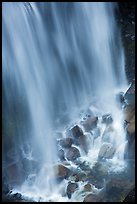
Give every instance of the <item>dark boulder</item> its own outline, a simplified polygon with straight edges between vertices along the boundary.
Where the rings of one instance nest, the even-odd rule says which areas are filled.
[[[77,138],[83,135],[83,130],[77,125],[75,126],[71,129],[72,135],[74,138]]]
[[[84,189],[84,191],[89,192],[92,190],[91,185],[92,184],[87,183],[89,184],[85,184]]]
[[[81,181],[85,181],[87,177],[88,176],[84,173],[80,172],[74,175],[75,178],[75,182]]]
[[[64,150],[60,149],[58,152],[58,157],[59,157],[61,161],[65,161],[65,157]]]
[[[14,195],[13,193],[13,198],[19,200],[23,197],[22,196],[20,193],[15,193]]]
[[[70,169],[60,164],[59,165],[55,165],[54,170],[55,175],[57,179],[61,179],[68,178],[69,177],[71,173]]]
[[[71,138],[64,138],[60,140],[59,143],[61,147],[66,148],[70,148],[73,142],[73,139]]]
[[[67,192],[66,193],[69,199],[70,197],[71,199],[72,193],[74,193],[78,187],[78,185],[79,184],[70,182],[67,187]]]
[[[66,158],[71,161],[73,161],[77,159],[79,156],[80,158],[80,154],[79,150],[75,147],[70,147],[66,153]]]
[[[23,199],[21,194],[20,193],[10,194],[10,193],[1,199],[3,200],[1,201],[6,202],[27,202],[27,199],[26,201]]]

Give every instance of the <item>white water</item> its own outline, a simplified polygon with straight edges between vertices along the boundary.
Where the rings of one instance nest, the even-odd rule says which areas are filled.
[[[16,90],[14,100],[20,96],[26,99],[26,105],[30,122],[29,130],[26,130],[25,135],[20,132],[16,133],[20,140],[18,145],[21,149],[27,143],[29,143],[29,152],[34,160],[39,161],[41,169],[38,174],[34,172],[34,180],[31,185],[29,179],[25,180],[22,189],[26,191],[35,192],[36,197],[48,195],[55,190],[55,185],[53,178],[52,165],[58,161],[54,136],[58,129],[63,131],[66,125],[71,124],[78,119],[81,111],[87,109],[91,103],[96,109],[99,116],[107,113],[111,113],[114,121],[114,132],[111,136],[111,142],[117,148],[125,143],[125,135],[122,122],[123,120],[121,111],[117,106],[115,99],[115,90],[124,90],[127,85],[124,69],[124,54],[120,38],[120,34],[115,21],[114,12],[116,5],[102,2],[98,3],[94,2],[90,3],[37,3],[31,2],[30,4],[20,2],[16,3],[9,2],[3,3],[2,18],[2,37],[3,83],[7,104],[10,104],[8,93],[11,89]],[[98,153],[101,146],[101,137],[99,141],[95,141],[94,148],[90,151]],[[121,148],[115,156],[123,162],[124,148]],[[95,156],[89,151],[86,159],[91,158],[90,155]],[[13,86],[8,86],[8,80],[11,80]],[[27,155],[24,148],[21,155]],[[29,178],[32,173],[30,168],[30,173]],[[96,153],[95,159],[98,157]]]

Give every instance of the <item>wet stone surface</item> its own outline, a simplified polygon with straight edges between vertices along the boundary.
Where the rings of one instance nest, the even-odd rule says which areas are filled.
[[[67,194],[68,198],[71,198],[72,192],[73,194],[78,187],[78,185],[79,184],[75,183],[70,182],[67,187]]]
[[[122,39],[125,53],[126,73],[128,81],[128,82],[132,82],[132,81],[135,77],[135,2],[120,2],[118,3],[119,7],[119,17],[118,19],[121,30],[122,35]]]
[[[72,136],[75,138],[77,138],[83,135],[83,130],[77,125],[75,126],[71,129]]]
[[[66,158],[70,161],[74,161],[75,160],[79,157],[80,157],[80,153],[78,149],[76,147],[73,147],[69,148],[69,149],[66,154]]]
[[[131,190],[123,201],[124,202],[135,202],[135,188],[132,190]]]

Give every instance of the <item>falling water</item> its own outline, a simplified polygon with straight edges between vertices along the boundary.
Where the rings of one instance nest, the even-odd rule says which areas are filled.
[[[20,160],[25,159],[30,162],[26,164],[27,169],[21,183],[25,181],[25,186],[32,187],[35,194],[47,189],[47,194],[54,189],[54,179],[52,179],[52,166],[58,159],[56,155],[55,132],[62,129],[67,125],[72,123],[77,120],[81,111],[87,109],[91,103],[97,109],[100,114],[111,113],[114,120],[114,125],[118,131],[117,138],[111,138],[117,147],[125,143],[125,135],[122,124],[122,116],[115,99],[115,91],[124,89],[127,84],[124,69],[124,55],[119,32],[115,18],[115,11],[118,5],[107,2],[77,3],[72,2],[56,3],[30,2],[32,3],[22,2],[4,2],[2,5],[2,63],[3,67],[2,71],[3,87],[3,113],[6,120],[4,124],[11,120],[16,122],[13,135],[14,141],[9,146],[13,145],[14,151],[17,152],[15,162],[15,155],[12,163],[18,162],[18,169],[22,168]],[[123,159],[124,150],[122,149],[118,154],[121,159]],[[10,161],[3,156],[7,166],[10,165]],[[36,161],[40,165],[34,166],[30,164]],[[17,183],[9,181],[13,186]],[[6,153],[10,148],[2,151]],[[4,138],[5,142],[9,138]]]

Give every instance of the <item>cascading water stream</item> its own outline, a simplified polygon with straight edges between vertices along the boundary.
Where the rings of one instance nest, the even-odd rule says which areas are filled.
[[[4,112],[8,119],[9,115],[8,109],[15,103],[25,103],[25,110],[27,113],[27,121],[17,121],[17,127],[19,122],[25,124],[21,125],[22,129],[17,128],[15,133],[16,135],[15,148],[20,149],[22,153],[19,153],[20,159],[24,158],[31,153],[31,160],[37,161],[39,164],[35,171],[30,165],[26,176],[23,181],[26,189],[32,188],[33,194],[49,195],[51,191],[54,191],[55,184],[53,176],[53,165],[58,161],[56,147],[55,136],[55,132],[64,128],[67,124],[71,124],[79,118],[79,113],[88,108],[91,103],[97,109],[99,114],[111,113],[114,121],[114,126],[118,133],[111,137],[111,142],[115,144],[116,148],[125,143],[125,135],[123,127],[123,116],[117,105],[115,94],[116,89],[123,90],[127,85],[124,69],[124,55],[119,32],[115,19],[115,13],[116,5],[108,2],[76,3],[53,3],[33,2],[29,3],[17,2],[2,3],[2,57],[3,69],[2,73],[3,81],[3,92],[5,104],[3,106],[8,108]],[[124,152],[124,148],[119,149],[117,155],[119,159],[123,160]],[[31,184],[29,179],[34,176],[35,179]],[[95,144],[93,148],[98,148]],[[13,182],[13,186],[17,184]],[[88,156],[90,157],[90,151]]]

